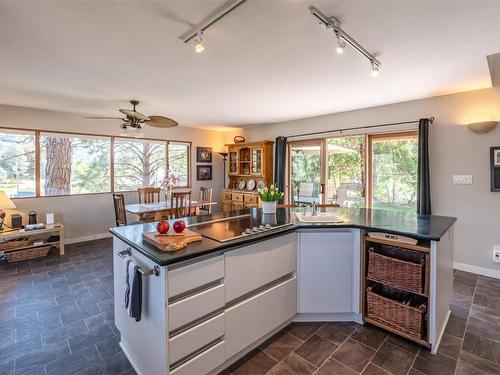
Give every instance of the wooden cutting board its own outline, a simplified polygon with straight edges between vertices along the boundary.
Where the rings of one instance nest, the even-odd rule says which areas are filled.
[[[185,229],[181,234],[173,233],[169,233],[164,235],[160,234],[156,231],[152,232],[143,233],[143,240],[158,248],[163,251],[171,252],[179,250],[185,248],[187,245],[189,243],[202,240],[202,236],[195,232]]]

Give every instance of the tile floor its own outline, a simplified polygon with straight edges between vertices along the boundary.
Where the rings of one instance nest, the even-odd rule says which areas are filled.
[[[80,374],[135,374],[119,346],[119,333],[113,323],[113,289],[111,239],[69,245],[63,258],[54,253],[43,259],[12,264],[0,264],[0,374]],[[333,323],[291,324],[265,343],[226,370],[221,374],[286,374],[379,375],[388,374],[433,375],[500,374],[500,280],[492,279],[457,271],[454,280],[455,293],[452,308],[452,315],[438,355],[434,356],[407,341],[385,333],[375,328],[351,323]]]

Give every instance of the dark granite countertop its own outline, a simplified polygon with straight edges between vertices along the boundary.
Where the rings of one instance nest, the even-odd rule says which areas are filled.
[[[351,208],[331,208],[327,209],[343,220],[343,223],[333,224],[316,223],[312,224],[299,222],[295,216],[295,212],[304,209],[278,209],[277,214],[289,221],[292,225],[255,235],[221,243],[204,237],[201,241],[189,244],[185,249],[170,253],[161,251],[142,241],[142,233],[156,231],[156,223],[143,224],[112,228],[111,233],[158,264],[163,266],[217,252],[223,252],[238,248],[242,246],[301,229],[340,228],[357,228],[369,231],[378,231],[408,236],[421,240],[433,240],[438,241],[441,237],[455,222],[457,218],[442,216],[409,214],[377,209]],[[249,213],[256,212],[251,210],[240,211],[185,218],[186,224],[191,225],[208,221]]]

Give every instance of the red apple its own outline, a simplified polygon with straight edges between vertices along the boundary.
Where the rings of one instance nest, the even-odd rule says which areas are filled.
[[[166,234],[169,230],[170,227],[168,221],[166,220],[162,220],[158,222],[157,227],[157,231],[161,234]]]
[[[182,220],[177,220],[179,221],[175,221],[173,225],[173,228],[176,233],[182,233],[184,230],[186,226],[185,222]]]

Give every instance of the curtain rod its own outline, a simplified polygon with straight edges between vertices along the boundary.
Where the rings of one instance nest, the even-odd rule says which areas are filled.
[[[296,134],[288,136],[287,138],[291,138],[316,135],[324,134],[347,131],[352,130],[368,129],[372,128],[399,125],[417,123],[421,120],[413,120],[411,121],[398,122],[390,123],[386,123],[374,125],[362,126],[355,127],[349,128],[338,129],[322,131],[308,133]],[[427,118],[431,125],[434,121],[434,117]]]

